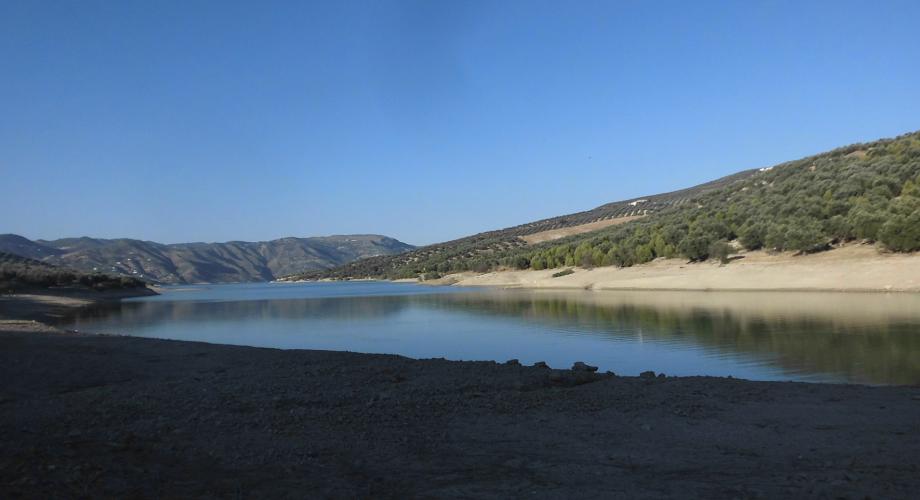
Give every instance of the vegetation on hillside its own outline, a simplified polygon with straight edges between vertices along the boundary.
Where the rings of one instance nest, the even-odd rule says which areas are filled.
[[[483,272],[500,268],[549,269],[567,266],[631,266],[662,257],[682,257],[694,262],[714,258],[726,263],[736,247],[807,253],[824,250],[834,244],[855,240],[878,242],[890,251],[905,252],[920,250],[920,133],[910,133],[897,138],[847,146],[830,152],[760,170],[742,172],[713,184],[709,189],[695,189],[675,203],[651,203],[649,216],[629,223],[532,246],[521,244],[518,237],[528,229],[545,230],[539,222],[428,247],[394,258],[365,259],[327,272],[300,275],[295,278],[339,278],[362,277],[398,278],[463,271]]]
[[[287,277],[290,279],[303,279],[369,277],[402,278],[425,277],[464,270],[486,271],[495,267],[498,258],[521,253],[537,247],[528,245],[522,237],[548,231],[574,227],[606,220],[649,215],[668,208],[684,205],[695,197],[751,175],[756,171],[751,170],[742,172],[704,184],[677,191],[605,204],[592,210],[546,219],[499,230],[486,232],[446,242],[430,245],[397,255],[362,259],[336,268],[307,272]]]
[[[854,240],[878,241],[889,250],[901,252],[920,250],[920,134],[914,133],[897,139],[850,146],[824,154],[780,165],[701,196],[689,204],[666,210],[644,220],[570,240],[499,258],[494,264],[512,267],[540,269],[576,265],[585,267],[614,265],[624,267],[653,260],[658,257],[682,257],[694,262],[717,258],[725,262],[733,248],[728,242],[733,241],[747,250],[792,251],[806,253],[828,249],[832,244]]]
[[[140,288],[146,286],[144,282],[133,277],[119,276],[114,276],[98,273],[86,273],[57,267],[35,260],[0,252],[0,293],[9,293],[56,287],[70,287],[85,288],[100,291],[120,289]]]

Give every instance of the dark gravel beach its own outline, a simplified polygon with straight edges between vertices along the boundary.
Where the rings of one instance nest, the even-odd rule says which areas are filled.
[[[487,362],[458,362],[339,352],[278,350],[69,333],[28,321],[4,321],[0,331],[0,498],[136,497],[339,498],[477,497],[602,498],[913,498],[920,489],[920,387],[879,387],[763,382],[716,378],[624,377]]]

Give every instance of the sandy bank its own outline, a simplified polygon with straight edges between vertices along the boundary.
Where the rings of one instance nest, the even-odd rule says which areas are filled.
[[[483,286],[609,290],[727,290],[870,291],[920,291],[920,254],[879,253],[872,245],[849,245],[844,247],[821,253],[799,256],[788,254],[773,255],[760,251],[741,253],[740,258],[726,265],[711,262],[691,263],[678,259],[660,259],[647,264],[627,268],[603,267],[589,270],[576,268],[573,274],[556,278],[551,276],[561,269],[537,271],[502,271],[478,275],[468,274],[446,276],[440,283],[467,286]]]

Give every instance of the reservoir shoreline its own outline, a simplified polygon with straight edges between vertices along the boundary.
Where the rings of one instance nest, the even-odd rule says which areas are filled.
[[[648,263],[625,268],[603,267],[588,269],[569,267],[573,272],[564,276],[552,277],[563,268],[542,270],[507,270],[481,274],[475,273],[459,273],[423,283],[463,286],[488,286],[506,288],[609,290],[701,291],[852,292],[920,292],[920,254],[881,253],[871,244],[849,244],[829,251],[806,255],[772,254],[762,251],[742,252],[727,264],[712,262],[689,263],[681,259],[661,259]]]
[[[0,322],[0,445],[6,451],[0,465],[0,496],[54,497],[82,493],[97,497],[150,496],[255,497],[300,496],[447,497],[492,496],[595,497],[617,495],[636,498],[880,497],[909,498],[920,486],[920,386],[891,387],[753,381],[710,377],[620,377],[507,363],[453,361],[313,350],[282,350],[68,332],[31,319],[47,317],[46,313]]]
[[[389,280],[366,277],[355,277],[347,279],[291,280],[278,279],[272,283],[359,281],[385,281],[433,286],[451,286],[540,289],[613,291],[693,291],[772,292],[920,293],[920,253],[895,253],[880,251],[874,244],[852,243],[827,251],[804,255],[758,251],[741,251],[725,264],[711,261],[689,262],[683,259],[657,259],[651,262],[624,268],[612,266],[585,268],[573,266],[540,270],[521,270],[505,269],[482,273],[469,271],[446,274],[439,278],[426,280],[407,278]],[[571,270],[570,275],[552,276],[564,270]]]

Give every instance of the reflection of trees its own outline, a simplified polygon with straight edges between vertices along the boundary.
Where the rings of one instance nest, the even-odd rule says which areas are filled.
[[[641,339],[703,347],[711,351],[749,355],[798,373],[831,374],[855,381],[874,383],[917,384],[920,380],[920,310],[910,314],[911,301],[874,300],[850,295],[840,301],[848,312],[859,309],[850,304],[862,301],[874,314],[836,314],[831,307],[818,312],[818,304],[791,298],[786,299],[806,303],[805,307],[787,307],[785,302],[757,308],[758,296],[746,295],[733,304],[730,296],[702,294],[661,298],[664,294],[536,293],[510,293],[445,293],[441,294],[237,301],[165,301],[131,302],[82,310],[75,319],[80,328],[92,329],[95,321],[111,325],[150,325],[176,321],[194,323],[289,319],[294,320],[350,320],[377,319],[398,313],[410,306],[523,319],[553,325],[571,335],[593,335],[615,340],[634,341]],[[885,310],[900,311],[886,316]]]
[[[430,307],[467,310],[480,314],[491,314],[529,319],[566,328],[577,325],[580,331],[620,340],[634,340],[640,336],[657,341],[690,343],[718,350],[750,354],[767,359],[792,372],[841,374],[849,380],[871,383],[912,384],[920,382],[920,310],[914,322],[901,317],[895,320],[866,323],[846,323],[834,319],[803,314],[769,315],[736,312],[728,305],[721,307],[667,307],[637,303],[601,304],[587,302],[576,294],[547,296],[524,294],[455,294],[414,298]]]
[[[237,321],[266,319],[369,319],[394,314],[404,309],[408,304],[404,296],[376,296],[357,299],[343,298],[308,299],[285,299],[238,301],[174,301],[126,302],[119,304],[102,305],[82,310],[73,318],[75,323],[101,321],[116,324],[152,324],[170,321],[192,322]]]

